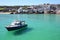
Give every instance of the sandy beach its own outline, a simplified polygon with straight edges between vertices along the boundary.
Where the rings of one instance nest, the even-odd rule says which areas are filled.
[[[0,12],[0,14],[10,14],[12,12]]]

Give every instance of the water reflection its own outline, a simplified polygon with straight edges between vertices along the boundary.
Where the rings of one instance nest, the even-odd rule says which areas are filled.
[[[49,21],[51,22],[55,22],[56,20],[56,15],[52,14],[50,14],[49,17]]]
[[[46,14],[48,15],[44,15],[44,20],[47,22],[55,22],[56,20],[56,15],[54,14]]]

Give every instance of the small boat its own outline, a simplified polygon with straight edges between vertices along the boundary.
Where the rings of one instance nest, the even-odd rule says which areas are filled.
[[[13,22],[12,21],[11,25],[9,25],[5,28],[9,31],[15,30],[27,27],[27,23],[26,25],[25,21],[21,21],[17,20]]]

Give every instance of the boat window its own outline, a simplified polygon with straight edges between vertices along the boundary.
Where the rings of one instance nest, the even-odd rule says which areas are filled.
[[[25,24],[25,22],[22,22],[22,24]]]
[[[15,23],[15,25],[19,25],[19,23]]]

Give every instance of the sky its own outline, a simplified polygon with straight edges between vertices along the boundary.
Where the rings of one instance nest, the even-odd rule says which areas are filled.
[[[60,4],[60,0],[0,0],[0,6],[4,6],[4,5],[8,6],[21,5],[37,5],[46,3],[55,4]]]

